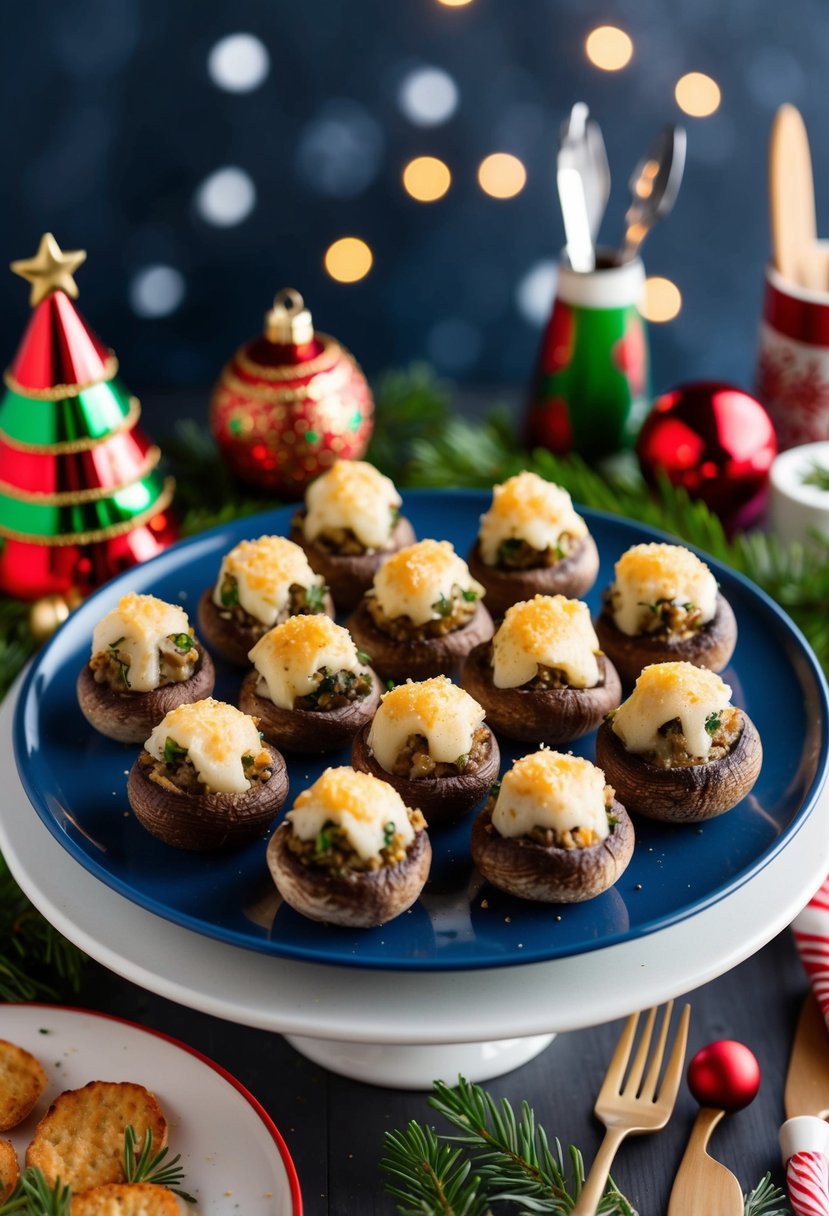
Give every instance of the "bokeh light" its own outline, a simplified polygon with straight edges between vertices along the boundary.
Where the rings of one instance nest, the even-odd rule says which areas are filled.
[[[433,67],[421,67],[408,73],[401,84],[398,93],[398,103],[403,114],[416,125],[423,127],[439,126],[453,116],[458,104],[458,88],[453,78],[444,70]]]
[[[691,72],[681,77],[675,87],[675,97],[678,105],[688,115],[694,117],[705,117],[714,113],[720,105],[721,93],[719,86],[710,76],[699,72]]]
[[[617,71],[627,66],[633,56],[633,42],[626,32],[614,26],[601,26],[592,30],[585,40],[585,50],[588,58],[593,65],[605,71]]]
[[[324,265],[328,274],[338,282],[350,283],[359,281],[367,275],[373,263],[373,254],[366,242],[359,238],[350,236],[338,239],[329,246],[324,255]]]
[[[335,198],[354,198],[366,190],[378,173],[382,157],[384,142],[382,128],[370,112],[358,102],[344,99],[332,99],[324,104],[317,115],[306,124],[300,134],[296,155],[298,171],[305,182],[318,193]]]
[[[507,199],[515,196],[525,187],[527,175],[523,163],[516,157],[507,153],[493,153],[485,158],[481,163],[478,170],[478,181],[482,190],[490,196],[501,199]]]
[[[256,189],[250,176],[239,167],[227,166],[216,171],[203,181],[198,188],[195,199],[196,208],[203,219],[213,225],[221,227],[233,226],[243,221],[252,211],[256,202]]]
[[[259,38],[247,33],[236,33],[223,38],[213,46],[208,57],[208,72],[214,84],[228,92],[245,93],[254,90],[264,82],[270,70],[270,57],[266,47]]]
[[[644,297],[640,311],[647,321],[657,323],[672,321],[680,312],[682,305],[682,297],[679,288],[670,280],[661,276],[651,276],[646,279]]]
[[[471,0],[438,0],[438,3],[446,7],[464,7],[473,1]]]
[[[174,312],[184,298],[185,292],[185,281],[183,275],[176,269],[168,265],[156,264],[142,269],[135,274],[130,284],[129,292],[130,304],[136,315],[147,318],[167,316]]]
[[[429,156],[424,156],[413,159],[405,166],[402,176],[404,188],[411,197],[421,202],[431,202],[443,197],[447,192],[451,183],[451,173],[446,164],[437,158]]]
[[[522,317],[532,325],[540,327],[546,323],[550,315],[557,279],[557,264],[553,259],[539,260],[526,272],[517,285],[515,296],[518,310]]]

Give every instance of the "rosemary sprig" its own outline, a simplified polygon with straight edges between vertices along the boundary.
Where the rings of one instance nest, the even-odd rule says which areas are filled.
[[[0,1205],[0,1216],[11,1216],[15,1214],[22,1216],[70,1216],[71,1208],[71,1188],[63,1184],[60,1178],[56,1179],[54,1185],[51,1189],[40,1167],[29,1167],[23,1172],[15,1189],[6,1201]]]
[[[783,1191],[771,1181],[771,1176],[768,1172],[760,1181],[753,1190],[745,1195],[745,1203],[744,1216],[792,1216],[791,1210],[787,1202]]]
[[[127,1183],[146,1182],[167,1187],[188,1203],[195,1203],[196,1199],[183,1190],[180,1185],[184,1179],[184,1170],[179,1164],[180,1154],[165,1162],[169,1148],[163,1148],[153,1153],[153,1137],[151,1128],[147,1128],[141,1148],[136,1152],[138,1145],[137,1137],[133,1125],[127,1125],[125,1132],[124,1157],[124,1172]]]

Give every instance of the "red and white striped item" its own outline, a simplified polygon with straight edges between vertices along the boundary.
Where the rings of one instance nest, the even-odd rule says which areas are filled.
[[[792,924],[792,932],[800,958],[808,976],[817,1001],[829,1027],[829,876]]]

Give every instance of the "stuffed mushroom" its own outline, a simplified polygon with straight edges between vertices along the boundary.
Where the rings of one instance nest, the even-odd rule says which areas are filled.
[[[351,753],[354,767],[385,780],[397,790],[406,804],[419,806],[430,828],[453,821],[469,811],[481,800],[498,775],[500,755],[496,739],[484,721],[484,710],[472,697],[443,675],[420,682],[407,681],[384,694],[374,719],[356,735]]]
[[[215,675],[212,659],[197,639],[183,609],[152,596],[130,593],[120,598],[117,606],[98,623],[93,631],[91,658],[79,673],[76,689],[81,711],[93,727],[110,738],[124,742],[142,742],[161,718],[177,705],[211,696]]]
[[[544,749],[518,759],[505,774],[473,826],[471,842],[472,857],[480,873],[495,886],[519,898],[550,903],[573,903],[591,899],[610,888],[622,874],[632,858],[635,836],[632,822],[599,768],[580,757]]]
[[[236,847],[265,834],[284,803],[288,790],[287,769],[279,751],[262,741],[255,720],[233,706],[210,698],[172,710],[157,724],[128,775],[128,799],[137,819],[150,833],[167,844],[193,851],[218,851]]]
[[[471,648],[492,636],[492,619],[481,601],[484,589],[470,574],[465,562],[456,554],[450,542],[425,539],[401,550],[385,561],[375,575],[372,586],[346,623],[358,646],[372,656],[372,665],[382,678],[399,682],[409,678],[420,680],[441,674],[452,675]]]
[[[556,745],[574,740],[596,729],[609,711],[619,705],[622,686],[613,664],[601,652],[586,603],[564,597],[539,595],[530,600],[510,606],[491,641],[477,646],[463,663],[460,678],[462,686],[483,705],[488,722],[500,735],[523,741]]]
[[[751,791],[762,767],[762,747],[759,734],[747,714],[730,703],[731,690],[715,672],[683,662],[648,665],[640,675],[632,694],[597,732],[596,758],[630,810],[649,818],[674,823],[694,823],[718,816],[735,806]]]
[[[429,875],[431,848],[421,812],[407,807],[393,787],[369,774],[343,767],[326,769],[311,787],[302,791],[269,842],[267,853],[268,866],[278,891],[293,909],[312,920],[358,928],[382,925],[407,910],[417,900]]]
[[[340,460],[310,484],[305,494],[305,508],[295,515],[290,538],[303,548],[313,569],[320,574],[329,588],[338,609],[353,609],[368,589],[379,566],[388,556],[415,541],[414,531],[408,520],[400,514],[401,498],[392,481],[367,462]]]
[[[486,588],[487,606],[494,619],[500,618],[511,605],[539,594],[549,595],[562,594],[573,599],[583,595],[594,585],[599,570],[599,557],[596,545],[583,518],[575,512],[569,492],[529,471],[525,471],[494,487],[491,507],[482,517],[478,536],[468,558],[470,572]]]
[[[220,657],[233,664],[247,666],[249,651],[269,629],[293,615],[324,613],[334,617],[334,604],[322,577],[313,571],[302,548],[283,536],[262,536],[255,540],[243,540],[223,558],[215,585],[205,590],[199,602],[198,613],[199,628],[206,641]]]
[[[359,730],[370,721],[379,703],[382,685],[369,664],[369,656],[358,651],[348,631],[323,614],[291,617],[265,634],[249,652],[254,668],[242,682],[239,701],[241,709],[257,718],[264,737],[284,751],[322,753],[347,746]]]
[[[702,560],[682,546],[660,543],[645,543],[632,546],[616,563],[614,583],[605,592],[602,612],[596,623],[596,631],[601,645],[625,681],[632,684],[645,666],[666,661],[686,661],[717,672],[725,668],[733,653],[737,638],[737,625],[732,609],[720,592],[714,575]]]

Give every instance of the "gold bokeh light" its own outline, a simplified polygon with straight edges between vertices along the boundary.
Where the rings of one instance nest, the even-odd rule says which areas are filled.
[[[647,321],[655,323],[661,323],[673,320],[680,312],[682,305],[682,297],[678,287],[669,279],[659,276],[653,276],[646,278],[644,298],[640,311]]]
[[[513,198],[525,187],[527,177],[526,170],[521,160],[508,153],[493,153],[482,161],[478,169],[478,182],[483,191],[494,198],[503,199]]]
[[[588,58],[593,65],[605,71],[617,71],[627,66],[633,56],[633,42],[626,32],[614,26],[601,26],[592,30],[585,40],[585,50]]]
[[[471,3],[473,0],[438,0],[439,3],[446,7],[463,7]]]
[[[688,115],[694,117],[705,117],[714,113],[720,105],[721,93],[719,86],[710,76],[700,72],[691,72],[681,77],[675,87],[675,97],[678,105]]]
[[[438,158],[427,156],[422,156],[412,160],[405,166],[402,176],[404,188],[411,197],[421,202],[432,202],[444,196],[451,185],[451,173],[446,164]]]
[[[324,255],[324,265],[328,274],[337,281],[347,283],[359,281],[367,275],[373,263],[373,255],[369,246],[360,238],[348,236],[338,239],[329,246]]]

